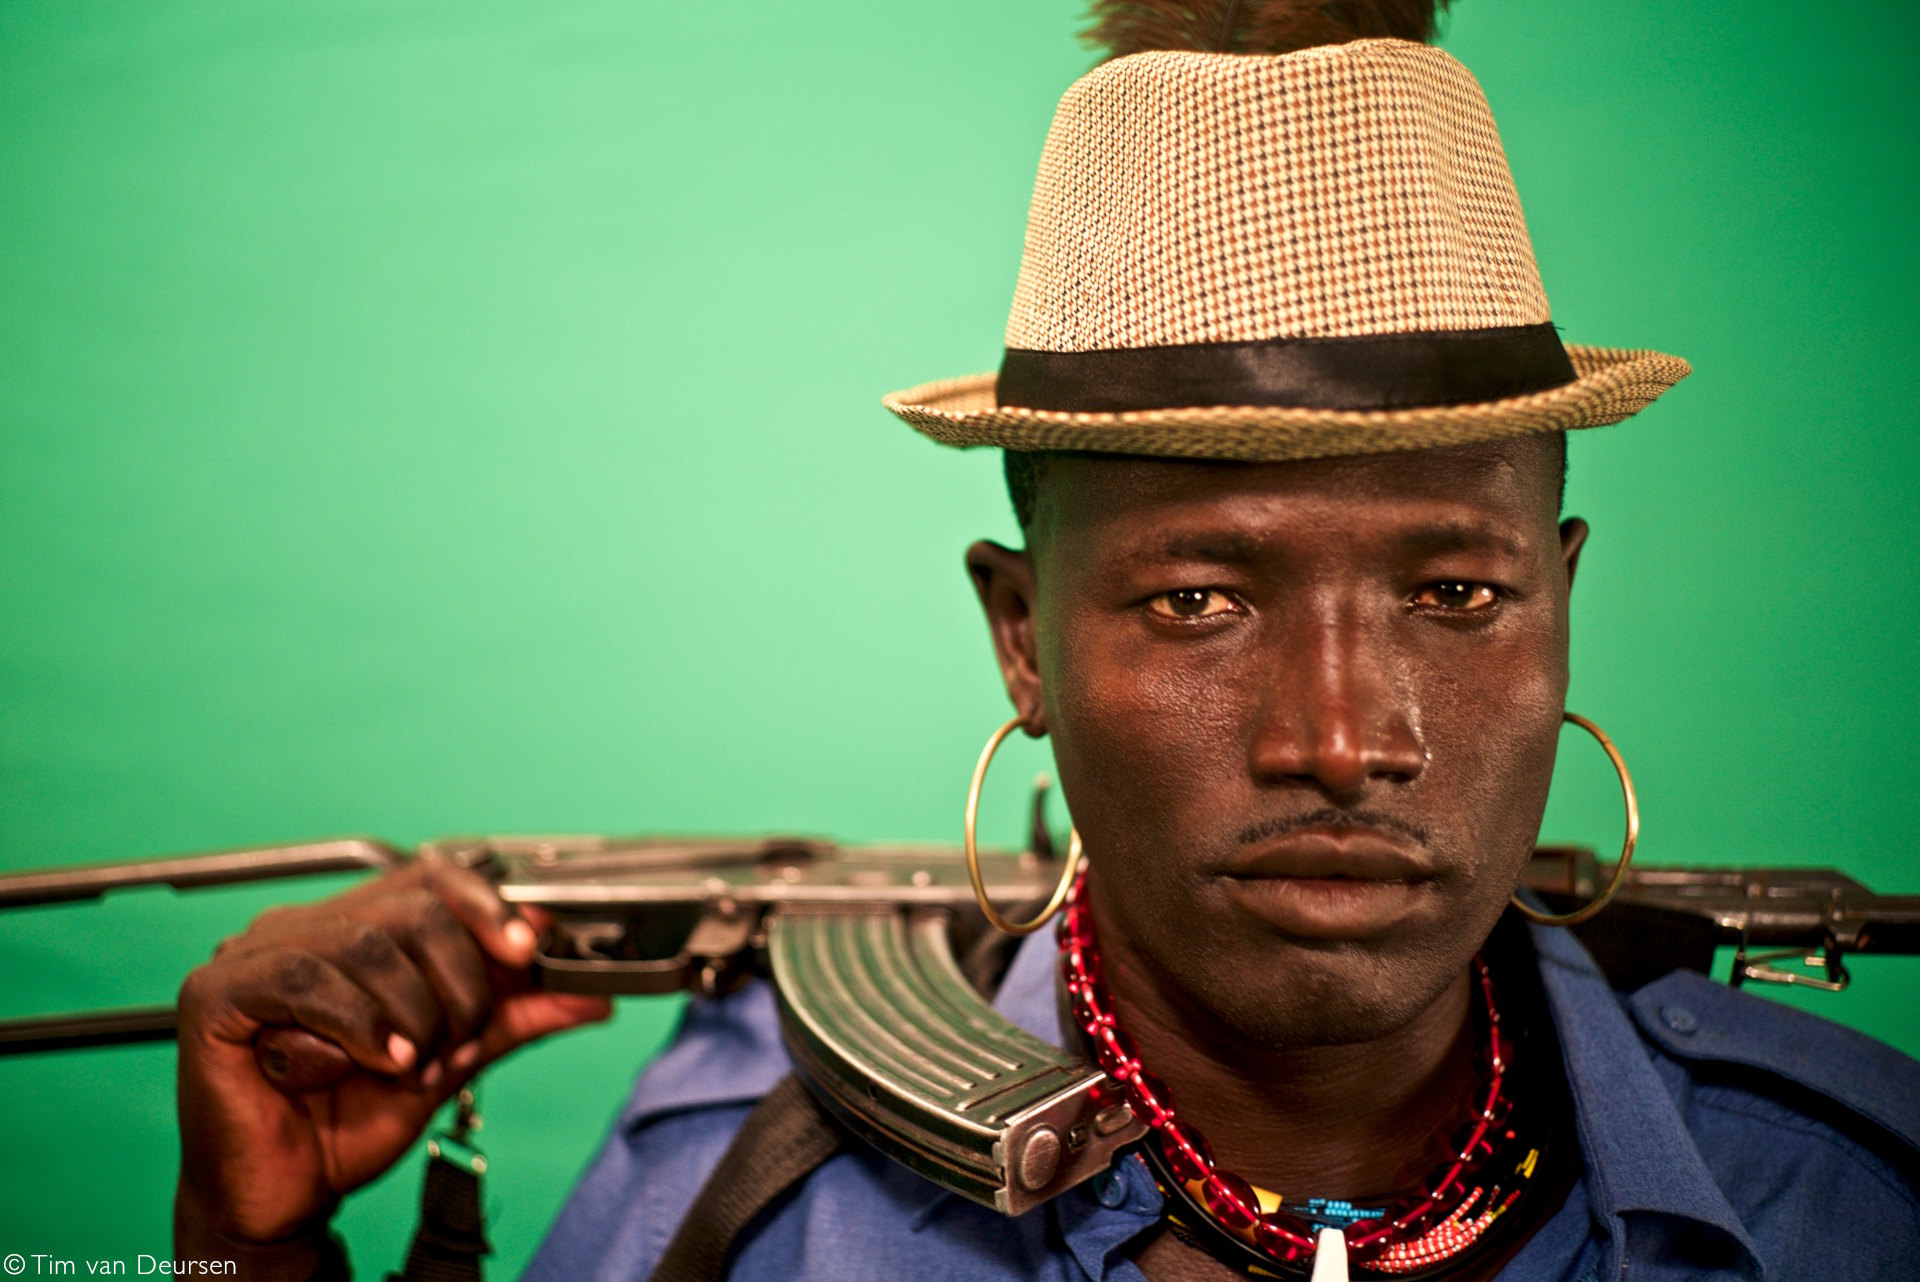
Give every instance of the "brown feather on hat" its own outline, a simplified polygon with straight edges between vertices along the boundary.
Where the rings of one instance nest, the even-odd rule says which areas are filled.
[[[1092,31],[1119,53],[1067,89],[1043,149],[1000,372],[931,383],[885,397],[886,406],[925,435],[949,445],[1271,460],[1442,446],[1617,422],[1640,410],[1690,371],[1685,361],[1658,352],[1561,345],[1490,108],[1470,72],[1438,48],[1406,38],[1352,38],[1357,30],[1431,33],[1435,6],[1410,0],[1356,0],[1325,4],[1216,0],[1102,0]],[[1207,53],[1221,44],[1279,52]],[[1329,31],[1339,43],[1297,44]]]

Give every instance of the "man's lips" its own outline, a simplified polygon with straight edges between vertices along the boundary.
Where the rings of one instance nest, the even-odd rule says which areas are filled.
[[[1431,865],[1406,838],[1371,827],[1338,828],[1329,826],[1296,830],[1281,837],[1260,842],[1230,866],[1227,876],[1244,879],[1353,879],[1371,881],[1406,881],[1423,879],[1431,874]]]
[[[1229,868],[1224,879],[1235,902],[1285,935],[1318,939],[1356,939],[1380,934],[1411,913],[1424,898],[1433,865],[1404,836],[1372,827],[1322,826],[1292,831],[1280,837],[1259,842]]]

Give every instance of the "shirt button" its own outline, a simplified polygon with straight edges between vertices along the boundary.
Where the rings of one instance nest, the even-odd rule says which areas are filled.
[[[1669,1005],[1662,1008],[1662,1018],[1667,1027],[1675,1033],[1690,1034],[1698,1029],[1699,1023],[1695,1014],[1687,1007],[1676,1005]]]
[[[1110,1168],[1095,1176],[1090,1182],[1090,1187],[1094,1197],[1103,1206],[1110,1209],[1118,1209],[1125,1203],[1127,1196],[1126,1182],[1119,1171]]]

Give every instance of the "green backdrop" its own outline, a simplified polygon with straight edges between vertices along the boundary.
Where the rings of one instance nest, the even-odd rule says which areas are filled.
[[[449,831],[642,830],[954,839],[970,760],[1005,710],[958,555],[970,536],[1011,536],[995,455],[939,451],[883,414],[882,391],[995,363],[1037,154],[1057,95],[1089,62],[1070,0],[693,6],[587,0],[12,3],[0,28],[0,868],[368,831],[406,842]],[[1646,860],[1839,864],[1881,889],[1920,890],[1913,850],[1920,608],[1914,560],[1920,177],[1920,8],[1841,0],[1819,17],[1779,0],[1579,5],[1462,0],[1444,42],[1479,75],[1500,118],[1557,318],[1570,338],[1682,352],[1700,372],[1638,421],[1575,440],[1570,503],[1595,524],[1579,585],[1572,704],[1611,730],[1642,782]],[[165,1252],[174,1159],[170,1048],[151,1047],[0,1062],[0,1250],[88,1258]],[[613,1025],[524,1054],[486,1082],[498,1275],[516,1274],[675,1008],[633,1001]],[[1,1014],[167,999],[183,972],[281,890],[139,895],[0,918]],[[1816,1008],[1918,1053],[1920,961],[1861,961],[1855,989]],[[1546,835],[1611,845],[1620,827],[1600,754],[1570,737]],[[344,1221],[365,1274],[399,1261],[418,1169],[411,1164],[352,1201]],[[996,806],[1012,837],[1017,779]]]

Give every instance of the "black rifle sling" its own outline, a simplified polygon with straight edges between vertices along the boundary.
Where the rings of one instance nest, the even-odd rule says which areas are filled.
[[[800,1078],[789,1074],[752,1110],[650,1275],[649,1282],[719,1282],[724,1278],[735,1240],[763,1211],[842,1149],[846,1139],[842,1131],[823,1113]]]
[[[479,1174],[438,1155],[429,1159],[423,1184],[420,1218],[403,1273],[389,1276],[399,1282],[482,1282],[482,1257],[491,1251],[484,1232]]]
[[[799,1077],[789,1074],[754,1108],[698,1196],[650,1276],[648,1282],[722,1282],[736,1241],[755,1219],[851,1141],[844,1131],[823,1111]],[[967,951],[960,968],[967,980],[991,1000],[1021,939],[989,931]]]

